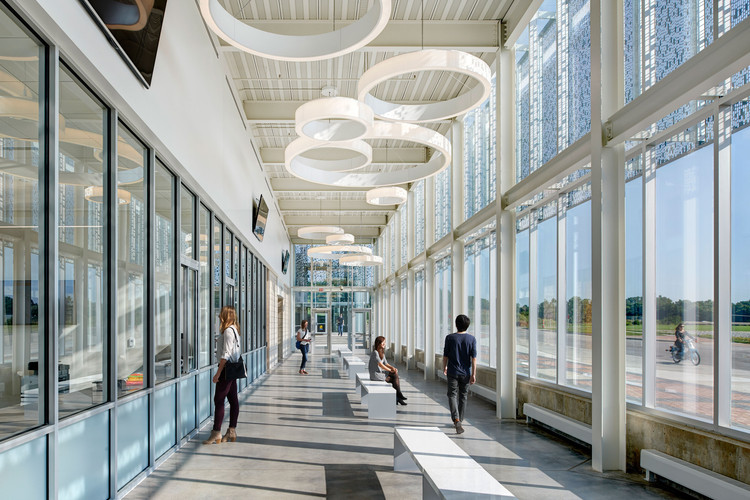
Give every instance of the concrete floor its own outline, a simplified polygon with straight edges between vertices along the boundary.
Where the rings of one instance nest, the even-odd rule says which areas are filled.
[[[587,452],[521,421],[497,421],[492,405],[473,395],[469,398],[464,435],[456,436],[450,421],[444,382],[424,381],[421,372],[402,373],[402,389],[408,398],[408,407],[399,406],[397,422],[370,421],[354,389],[354,382],[341,377],[340,364],[333,358],[316,352],[308,366],[309,376],[298,375],[299,352],[276,368],[261,384],[242,396],[237,442],[205,446],[201,442],[210,433],[210,424],[126,496],[129,500],[142,499],[275,498],[407,499],[422,498],[421,475],[393,472],[393,428],[397,425],[438,425],[480,464],[519,498],[537,499],[608,498],[678,498],[669,492],[647,484],[640,476],[618,473],[599,474],[592,470]]]

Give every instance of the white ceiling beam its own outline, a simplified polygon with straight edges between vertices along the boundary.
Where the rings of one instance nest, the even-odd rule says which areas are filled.
[[[392,165],[413,165],[423,163],[427,161],[427,148],[418,148],[380,148],[373,148],[373,164],[385,164],[387,159],[387,164]],[[264,164],[284,164],[284,148],[261,148],[260,152],[261,158]]]
[[[271,178],[271,186],[275,192],[309,193],[310,192],[335,192],[358,191],[367,191],[373,188],[369,186],[354,187],[348,186],[344,187],[319,184],[296,178]],[[397,185],[408,190],[408,184]]]
[[[396,205],[371,205],[363,200],[327,200],[279,200],[279,207],[282,212],[289,211],[299,211],[306,210],[311,212],[328,211],[326,212],[353,211],[389,212],[397,209]]]
[[[406,52],[430,48],[453,49],[474,53],[494,52],[499,48],[498,29],[498,21],[446,21],[424,20],[424,42],[422,38],[422,20],[391,20],[380,35],[369,44],[358,51],[363,52]],[[244,21],[249,25],[261,30],[286,35],[316,34],[327,33],[332,30],[331,20],[268,20],[266,21]],[[221,51],[240,51],[236,47],[229,45],[222,41]],[[336,21],[337,29],[355,21]]]
[[[325,224],[331,224],[344,227],[351,226],[385,226],[387,223],[387,217],[383,215],[342,216],[332,216],[306,215],[285,215],[284,219],[288,226],[296,226],[319,225],[321,221]]]
[[[506,48],[512,47],[516,42],[535,14],[542,4],[544,0],[514,0],[503,19],[504,31],[505,36],[503,43]]]

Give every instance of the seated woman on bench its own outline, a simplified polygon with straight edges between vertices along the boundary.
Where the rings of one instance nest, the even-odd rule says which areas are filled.
[[[396,391],[397,403],[405,406],[407,398],[403,395],[400,389],[400,384],[397,369],[387,363],[384,355],[385,345],[385,337],[379,336],[375,339],[368,366],[371,381],[385,381],[391,384]]]

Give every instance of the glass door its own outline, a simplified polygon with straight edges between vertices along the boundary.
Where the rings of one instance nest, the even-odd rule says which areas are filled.
[[[315,335],[315,341],[317,345],[321,342],[317,339],[322,336],[325,336],[326,342],[325,352],[330,355],[332,351],[331,346],[331,329],[330,320],[331,312],[329,308],[314,308],[311,315],[312,331],[313,335]]]
[[[185,262],[189,259],[183,259],[183,263],[181,267],[182,288],[181,305],[181,323],[182,327],[181,338],[181,373],[187,373],[198,368],[197,364],[198,308],[198,265],[197,261]]]
[[[358,341],[363,349],[368,349],[372,345],[371,332],[371,309],[361,309],[352,309],[352,318],[351,322],[352,326],[352,343],[356,346]]]

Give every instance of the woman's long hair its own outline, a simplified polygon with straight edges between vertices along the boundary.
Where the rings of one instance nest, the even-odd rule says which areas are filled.
[[[680,329],[684,327],[683,323],[679,323],[676,327],[675,329],[675,333],[677,333]]]
[[[239,331],[239,326],[237,322],[235,308],[232,306],[224,306],[221,310],[219,315],[220,323],[220,331],[222,332],[231,326],[235,326]]]
[[[300,324],[300,329],[304,331],[307,331],[308,323],[309,325],[308,320],[302,320]]]
[[[373,345],[373,350],[379,350],[377,349],[381,346],[380,345],[385,343],[385,337],[383,336],[379,336],[375,338]]]

